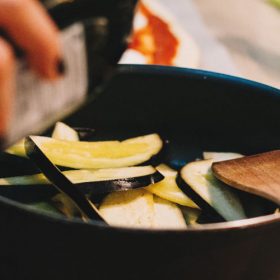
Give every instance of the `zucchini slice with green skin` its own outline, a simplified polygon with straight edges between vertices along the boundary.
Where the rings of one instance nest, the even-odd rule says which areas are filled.
[[[180,189],[177,185],[176,181],[177,171],[174,170],[167,166],[167,165],[162,164],[155,168],[165,177],[162,181],[150,185],[150,186],[146,187],[146,189],[159,197],[180,205],[186,206],[194,208],[198,208],[198,206],[183,192]]]
[[[212,159],[214,163],[215,162],[224,161],[234,159],[243,157],[243,155],[238,153],[220,152],[211,152],[205,151],[207,152],[203,152],[203,157],[205,160]]]
[[[149,160],[152,156],[157,154],[161,149],[163,144],[158,134],[152,134],[120,141],[110,141],[84,142],[80,141],[74,142],[62,140],[58,140],[47,137],[39,136],[34,136],[32,137],[37,144],[52,162],[57,165],[67,167],[79,169],[88,169],[111,168],[132,166],[140,164]],[[9,153],[21,156],[26,156],[24,148],[24,142],[20,142],[6,150]]]
[[[133,167],[107,169],[91,170],[70,170],[62,172],[71,182],[85,194],[101,194],[116,191],[121,191],[144,187],[158,182],[164,179],[163,175],[151,166],[139,166]],[[41,173],[35,175],[4,178],[0,178],[0,194],[1,192],[1,188],[13,186],[15,191],[20,188],[22,189],[28,186],[28,191],[32,191],[37,192],[39,187],[41,191],[44,186],[42,185],[49,185],[51,184],[44,175]]]
[[[216,215],[220,221],[224,220],[229,221],[244,219],[246,218],[244,210],[239,199],[236,195],[230,188],[230,187],[224,184],[215,178],[211,170],[211,166],[214,160],[204,160],[190,163],[183,167],[180,173],[180,178],[177,178],[178,185],[186,194],[190,196],[199,207],[207,212],[211,215]]]

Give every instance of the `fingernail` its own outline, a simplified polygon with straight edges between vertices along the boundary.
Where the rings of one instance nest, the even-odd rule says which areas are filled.
[[[60,59],[57,64],[57,71],[60,75],[64,75],[66,70],[65,68],[65,64],[63,60],[61,59]]]

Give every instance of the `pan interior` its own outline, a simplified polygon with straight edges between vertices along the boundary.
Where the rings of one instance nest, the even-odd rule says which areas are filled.
[[[148,66],[122,66],[119,72],[96,99],[64,121],[68,124],[75,127],[90,127],[96,130],[92,137],[96,140],[124,139],[149,133],[158,133],[167,144],[163,160],[167,164],[178,170],[186,163],[202,157],[202,151],[238,152],[246,155],[275,149],[279,149],[280,137],[280,95],[278,90],[255,83],[227,76],[207,72],[175,68]],[[12,163],[7,159],[7,155],[1,155],[0,160],[1,168],[0,177],[32,173],[35,167],[27,163],[25,159],[13,159]],[[11,192],[0,194],[16,200],[24,200],[24,194],[14,198]]]

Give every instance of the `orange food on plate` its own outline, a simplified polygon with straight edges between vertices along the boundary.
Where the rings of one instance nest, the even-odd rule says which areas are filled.
[[[177,50],[179,43],[177,39],[173,34],[170,29],[169,25],[163,20],[159,17],[151,12],[143,3],[140,3],[138,8],[140,12],[144,15],[147,20],[148,24],[140,29],[134,31],[130,45],[129,43],[129,48],[138,51],[146,57],[148,63],[150,64],[173,65],[173,60],[176,56]]]

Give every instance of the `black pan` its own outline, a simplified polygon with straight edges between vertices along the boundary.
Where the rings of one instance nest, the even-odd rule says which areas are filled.
[[[237,222],[211,224],[179,231],[136,230],[105,227],[97,223],[85,224],[79,220],[71,221],[62,218],[49,216],[27,209],[21,204],[0,196],[1,241],[0,260],[0,279],[40,280],[109,279],[204,279],[240,279],[253,279],[276,280],[280,279],[280,263],[279,259],[280,237],[280,215],[269,215]],[[201,156],[202,150],[230,151],[248,154],[280,148],[280,91],[276,89],[250,81],[224,75],[201,71],[175,68],[149,66],[121,66],[119,72],[106,89],[92,104],[85,107],[66,121],[73,126],[92,127],[96,129],[96,139],[123,138],[151,132],[158,132],[172,144],[164,160],[175,168],[179,168],[185,163]],[[13,171],[20,173],[19,165],[7,167],[3,158],[0,162],[0,176]]]

